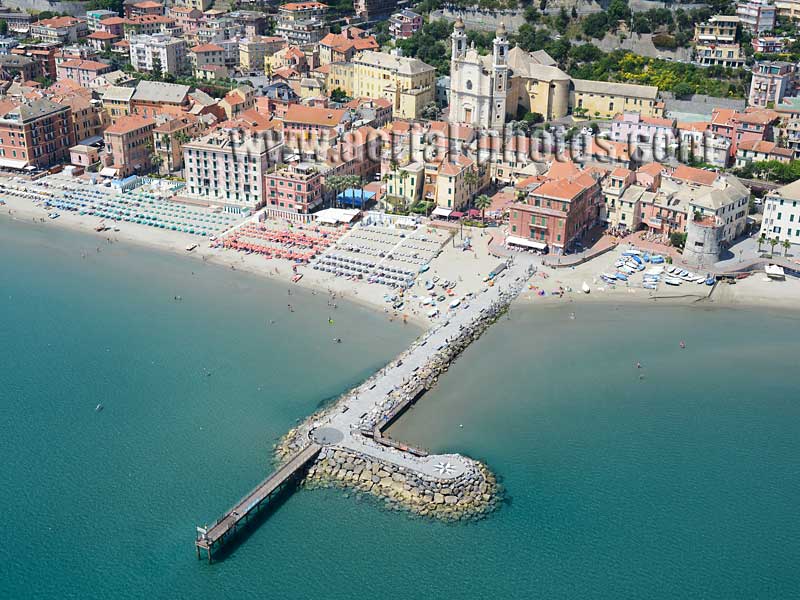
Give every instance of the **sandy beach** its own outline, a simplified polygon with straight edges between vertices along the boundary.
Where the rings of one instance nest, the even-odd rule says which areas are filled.
[[[351,280],[313,269],[307,265],[297,265],[297,272],[304,276],[298,283],[291,283],[293,262],[280,259],[267,260],[259,254],[249,254],[221,248],[212,248],[208,239],[185,233],[143,226],[131,223],[118,223],[119,231],[96,232],[95,228],[101,220],[95,217],[62,210],[58,219],[48,219],[48,212],[26,199],[15,197],[5,197],[6,205],[0,207],[0,217],[14,221],[34,223],[47,227],[63,227],[86,234],[101,249],[109,240],[135,244],[258,275],[286,284],[288,289],[299,287],[318,293],[330,294],[334,304],[338,298],[354,302],[385,313],[388,321],[402,323],[404,319],[423,328],[429,328],[435,321],[429,318],[424,308],[415,300],[408,301],[402,312],[394,312],[384,298],[391,290],[386,286]],[[463,251],[459,244],[459,232],[452,241],[449,231],[435,231],[444,243],[440,256],[433,262],[429,271],[419,278],[415,286],[405,293],[421,297],[429,295],[423,286],[426,280],[434,277],[456,281],[458,294],[476,293],[485,286],[483,279],[501,261],[489,253],[488,245],[491,235],[481,235],[481,230],[471,231],[465,227],[464,236],[472,236],[472,251]],[[188,252],[186,247],[199,244],[195,250]]]
[[[503,229],[463,228],[463,236],[471,238],[471,249],[462,250],[462,233],[430,229],[431,235],[443,241],[441,254],[431,262],[430,270],[419,277],[415,285],[406,292],[406,305],[401,312],[393,311],[384,296],[392,293],[389,287],[340,277],[301,264],[296,267],[303,277],[297,284],[291,282],[293,263],[280,259],[266,260],[262,255],[211,247],[208,239],[185,233],[119,222],[119,231],[96,232],[100,219],[63,210],[58,219],[49,220],[47,211],[24,198],[5,197],[6,205],[0,208],[0,217],[23,222],[34,222],[43,226],[64,227],[85,233],[101,247],[110,240],[131,243],[262,276],[287,285],[287,289],[298,286],[312,292],[330,294],[332,304],[338,299],[356,302],[385,314],[388,321],[401,323],[406,320],[426,329],[436,322],[427,316],[427,310],[419,300],[429,295],[424,286],[426,280],[436,278],[457,282],[456,297],[478,292],[485,287],[484,277],[501,261],[489,249],[490,242],[495,249],[504,235]],[[718,306],[743,306],[791,309],[800,306],[800,282],[790,278],[784,282],[768,280],[764,273],[755,273],[734,285],[721,283],[713,287],[691,284],[674,287],[660,285],[658,290],[645,290],[638,283],[610,286],[599,278],[601,273],[614,270],[613,265],[621,253],[621,247],[576,267],[556,268],[541,266],[516,302],[530,305],[559,303],[610,302],[614,303],[647,302],[676,304],[702,302]],[[591,289],[589,294],[583,293],[580,288],[585,281]],[[195,251],[187,252],[186,247],[198,243]]]

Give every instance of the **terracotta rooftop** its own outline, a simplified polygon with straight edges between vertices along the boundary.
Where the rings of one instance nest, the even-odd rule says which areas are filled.
[[[679,165],[672,174],[673,178],[708,186],[712,185],[717,178],[717,173],[683,165]]]
[[[308,124],[320,126],[334,127],[340,123],[347,112],[342,109],[320,108],[304,106],[297,104],[290,105],[284,118],[285,123],[295,123]]]
[[[116,123],[109,126],[104,132],[108,134],[117,134],[121,135],[133,132],[144,127],[151,125],[155,125],[156,121],[152,118],[142,117],[134,115],[130,115],[119,118]]]
[[[307,10],[317,8],[327,8],[327,5],[319,2],[303,2],[301,3],[289,3],[281,5],[280,8],[286,10],[292,11]]]
[[[190,49],[191,51],[196,53],[201,52],[199,53],[208,52],[223,52],[225,48],[212,43],[202,44],[195,46]]]

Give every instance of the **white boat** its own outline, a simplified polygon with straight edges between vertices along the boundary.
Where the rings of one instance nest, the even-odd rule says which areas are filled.
[[[194,244],[190,244],[185,247],[187,248],[185,248],[187,252],[191,252],[197,248],[198,248],[199,245],[195,243]]]
[[[433,318],[437,316],[439,312],[438,309],[434,309],[430,311],[429,310],[428,316],[429,318]]]
[[[616,276],[605,272],[600,276],[604,278],[612,281],[616,279]]]
[[[768,278],[774,280],[781,281],[785,280],[785,272],[783,268],[778,265],[767,265],[765,268],[765,272]]]
[[[584,293],[588,294],[590,293],[590,289],[589,285],[585,282],[583,282],[581,288]]]
[[[664,280],[665,283],[669,285],[677,286],[682,284],[683,282],[682,280],[674,277],[666,277]]]
[[[455,299],[449,304],[449,308],[454,309],[458,307],[460,305],[461,301],[460,299]]]

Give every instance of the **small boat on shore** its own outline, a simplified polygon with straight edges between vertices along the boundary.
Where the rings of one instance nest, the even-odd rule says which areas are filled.
[[[585,294],[589,294],[591,290],[590,289],[589,285],[584,281],[582,284],[581,288],[582,290]]]
[[[667,285],[677,286],[681,285],[683,282],[682,280],[674,277],[667,277],[664,279],[664,283],[669,284]]]
[[[296,274],[292,276],[291,280],[293,283],[297,283],[302,279],[303,275],[304,274],[298,273],[296,273]]]

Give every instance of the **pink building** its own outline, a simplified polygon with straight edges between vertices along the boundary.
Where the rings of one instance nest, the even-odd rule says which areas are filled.
[[[203,14],[200,10],[186,6],[174,6],[169,8],[168,16],[174,19],[176,25],[185,33],[195,31],[200,28],[203,22]]]
[[[124,35],[124,26],[127,22],[126,18],[116,17],[111,17],[101,20],[98,24],[98,31],[102,31],[113,34],[118,39],[122,39]]]
[[[393,14],[389,20],[389,34],[396,39],[406,39],[410,37],[422,27],[423,21],[422,16],[410,10],[405,9],[397,13]]]
[[[292,164],[282,169],[266,174],[265,183],[267,199],[267,206],[281,210],[305,214],[311,212],[322,203],[323,199],[321,173],[315,165],[301,162]]]
[[[731,109],[714,109],[712,113],[711,129],[712,133],[730,140],[730,150],[731,156],[735,156],[738,144],[743,141],[772,140],[772,125],[780,118],[774,110],[748,108],[744,113]]]
[[[629,144],[632,154],[635,149],[637,161],[646,162],[664,159],[669,148],[676,143],[677,138],[676,121],[672,119],[642,116],[638,113],[627,113],[616,115],[611,126],[611,139],[615,141]]]
[[[83,87],[88,87],[91,82],[100,75],[113,71],[112,67],[108,64],[90,60],[73,59],[62,62],[57,67],[57,75],[58,79],[69,79],[78,83]]]
[[[596,222],[603,197],[602,190],[596,179],[586,171],[582,171],[573,163],[555,163],[541,183],[535,183],[524,201],[511,204],[509,208],[509,235],[506,243],[562,254],[570,250],[576,241]]]

